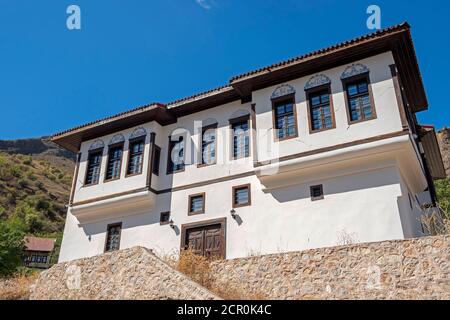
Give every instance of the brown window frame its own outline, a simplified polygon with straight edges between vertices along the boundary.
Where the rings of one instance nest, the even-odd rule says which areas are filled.
[[[296,106],[295,93],[294,93],[283,96],[271,99],[272,105],[272,121],[274,136],[274,140],[275,142],[279,142],[296,138],[298,137],[298,125],[297,120],[298,122]],[[293,108],[294,126],[295,132],[293,136],[288,136],[281,138],[278,137],[277,130],[278,130],[276,126],[277,121],[276,114],[276,107],[284,102],[288,101],[292,101]]]
[[[251,134],[251,130],[252,130],[250,126],[251,125],[250,120],[250,115],[245,115],[245,116],[234,118],[229,120],[230,140],[231,141],[230,146],[230,160],[236,160],[251,157],[252,152],[251,148],[252,139]],[[249,142],[248,151],[248,155],[241,156],[237,156],[237,158],[234,154],[234,133],[233,126],[239,123],[245,123],[243,122],[247,122],[248,132]]]
[[[372,85],[370,79],[369,72],[357,75],[341,80],[343,88],[347,117],[348,125],[359,123],[363,122],[377,119],[376,107],[375,106]],[[356,120],[351,120],[351,113],[348,92],[348,86],[353,83],[363,80],[367,82],[368,89],[369,99],[371,105],[371,109],[372,115],[370,118],[363,118]]]
[[[107,155],[106,168],[104,178],[104,183],[109,182],[120,179],[121,175],[122,167],[123,163],[124,143],[125,142],[122,142],[114,144],[108,146]],[[119,173],[118,177],[112,178],[107,178],[109,162],[110,158],[110,153],[111,149],[116,148],[118,148],[119,146],[122,150],[120,158],[120,166]]]
[[[166,172],[167,175],[173,174],[186,171],[185,170],[186,164],[186,155],[187,141],[186,135],[182,134],[174,136],[179,138],[178,139],[183,136],[184,143],[183,162],[184,160],[183,166],[182,168],[174,171],[171,168],[171,153],[173,148],[174,147],[170,144],[177,141],[172,140],[172,136],[168,136],[168,151],[167,155]]]
[[[131,177],[135,176],[140,175],[144,172],[143,168],[145,160],[145,148],[146,136],[140,136],[142,137],[137,137],[129,140],[128,145],[128,152],[127,161],[126,172],[125,177]],[[134,144],[138,144],[136,143],[143,143],[142,158],[141,165],[140,163],[139,171],[135,173],[129,173],[130,166],[131,152],[132,148],[130,147]]]
[[[188,196],[188,214],[189,216],[193,215],[204,214],[205,212],[206,195],[205,192],[201,192],[203,193],[192,194]],[[191,210],[192,198],[194,198],[195,197],[202,197],[203,201],[202,202],[202,210],[198,212],[192,211]]]
[[[331,84],[327,84],[319,86],[309,89],[305,90],[307,106],[307,112],[309,127],[309,133],[311,134],[325,131],[335,129],[336,127],[335,113],[334,110],[333,95],[331,89]],[[311,98],[312,96],[321,92],[324,92],[327,91],[329,96],[329,106],[331,115],[332,125],[330,128],[313,129],[313,119],[312,115],[313,107],[311,103]],[[322,126],[324,124],[322,118]]]
[[[217,164],[217,148],[218,128],[218,123],[213,123],[215,124],[208,125],[201,128],[201,131],[199,135],[199,159],[200,163],[196,164],[198,168],[205,167]],[[204,163],[203,160],[203,137],[205,132],[210,129],[214,129],[215,133],[215,138],[214,145],[215,155],[214,162],[212,163]]]
[[[164,211],[166,212],[161,212],[160,215],[160,225],[166,225],[170,223],[170,220],[171,216],[170,211]],[[163,220],[164,215],[168,215],[168,216],[167,220]]]
[[[110,252],[112,252],[120,250],[121,237],[122,229],[122,222],[120,222],[116,223],[108,224],[107,227],[105,240],[104,251],[105,253]],[[114,227],[120,227],[119,234],[119,242],[118,249],[107,251],[108,238],[109,230]]]
[[[251,206],[251,184],[249,183],[250,184],[246,184],[235,186],[232,187],[232,208],[238,208],[247,206]],[[236,201],[236,190],[239,189],[244,189],[242,188],[247,188],[248,192],[248,202],[244,204],[237,204]]]
[[[311,201],[316,201],[324,199],[323,185],[321,183],[320,185],[316,185],[310,186],[310,191]],[[313,188],[320,188],[320,196],[314,196],[313,190],[315,189]]]
[[[84,184],[83,182],[83,187],[87,187],[91,186],[98,185],[101,177],[101,168],[103,160],[103,152],[104,148],[102,147],[97,149],[91,150],[88,151],[88,155],[86,163],[85,173]],[[89,170],[90,158],[93,154],[97,154],[98,153],[100,154],[99,171],[98,178],[96,182],[92,183],[87,183],[88,174]]]
[[[161,157],[162,151],[160,147],[155,144],[154,147],[154,152],[152,158],[152,174],[154,174],[157,176],[159,176],[161,164]],[[155,169],[155,165],[157,162],[157,169]],[[159,155],[157,158],[157,151]]]

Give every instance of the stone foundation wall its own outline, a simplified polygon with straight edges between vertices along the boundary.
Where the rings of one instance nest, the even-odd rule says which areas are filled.
[[[146,299],[150,300],[179,299],[206,300],[219,299],[215,295],[172,268],[154,255],[150,250],[140,247],[132,248],[83,259],[58,264],[41,273],[36,283],[31,290],[30,300],[51,299],[90,299],[101,300],[124,299]]]
[[[442,157],[447,176],[448,177],[450,178],[450,128],[444,128],[437,133],[437,138],[441,152]]]
[[[212,266],[212,274],[214,278],[214,285],[231,287],[250,296],[261,294],[270,299],[450,299],[450,236],[439,236],[400,241],[391,241],[353,245],[255,257],[214,262]]]

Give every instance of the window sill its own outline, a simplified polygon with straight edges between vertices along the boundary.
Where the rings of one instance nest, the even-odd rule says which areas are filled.
[[[352,120],[354,121],[349,120],[348,123],[349,125],[356,124],[369,121],[377,119],[377,117],[376,116],[372,116],[374,117],[364,119],[356,120]]]
[[[192,216],[204,214],[206,213],[203,211],[201,212],[188,212],[188,216]]]
[[[331,130],[336,129],[336,126],[333,125],[332,127],[328,128],[321,129],[315,130],[310,129],[310,134],[313,134],[322,132]]]
[[[139,172],[141,173],[126,174],[125,177],[126,178],[137,176],[142,174],[144,172]]]

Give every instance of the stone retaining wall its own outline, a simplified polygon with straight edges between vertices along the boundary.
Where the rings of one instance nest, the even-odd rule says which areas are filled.
[[[389,241],[378,243],[357,244],[353,245],[255,257],[214,262],[212,266],[212,275],[216,286],[226,285],[249,295],[261,294],[270,299],[450,299],[450,236],[439,236],[400,241]]]
[[[140,247],[130,248],[89,258],[81,259],[55,265],[51,268],[41,273],[36,283],[32,288],[30,300],[49,299],[90,299],[101,300],[124,299],[146,299],[151,300],[174,299],[183,299],[204,300],[219,299],[215,295],[172,268],[154,255],[150,250]]]

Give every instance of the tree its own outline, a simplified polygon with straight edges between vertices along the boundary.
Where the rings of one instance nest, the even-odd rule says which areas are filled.
[[[24,237],[25,235],[23,226],[19,219],[9,219],[7,220],[0,220],[0,276],[7,276],[13,274],[22,263],[22,255],[24,248]]]

